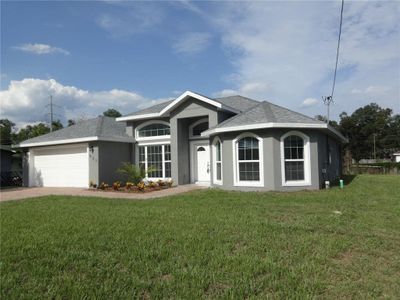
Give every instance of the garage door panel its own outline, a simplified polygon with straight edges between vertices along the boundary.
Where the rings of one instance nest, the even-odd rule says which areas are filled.
[[[82,145],[84,146],[60,148],[46,148],[33,151],[32,164],[32,168],[31,172],[33,181],[32,179],[31,185],[39,186],[58,187],[88,187],[88,182],[89,166],[87,150],[87,145]]]

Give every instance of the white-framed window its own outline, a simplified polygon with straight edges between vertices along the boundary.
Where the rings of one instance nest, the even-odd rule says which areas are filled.
[[[263,139],[252,133],[243,133],[233,140],[233,154],[234,186],[264,186],[263,150]]]
[[[203,118],[199,120],[198,120],[189,126],[189,136],[191,139],[202,138],[201,135],[201,133],[209,128],[208,118]]]
[[[164,121],[158,120],[151,120],[153,121],[148,121],[138,126],[135,130],[135,138],[139,141],[144,140],[165,139],[170,138],[170,127],[169,123]]]
[[[223,178],[222,171],[222,145],[221,141],[217,136],[214,140],[213,147],[213,159],[214,163],[213,174],[213,183],[216,184],[221,185],[222,183],[222,176]]]
[[[139,167],[146,169],[146,170],[153,166],[156,170],[148,173],[146,178],[153,179],[162,179],[171,178],[171,149],[169,143],[164,145],[146,145],[138,147],[139,151]]]
[[[309,137],[301,132],[297,131],[291,131],[281,136],[281,162],[282,184],[284,186],[305,186],[311,184],[310,158],[310,144]]]

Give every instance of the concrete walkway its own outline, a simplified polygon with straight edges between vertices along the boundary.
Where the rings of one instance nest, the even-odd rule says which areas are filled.
[[[18,188],[0,191],[0,201],[16,200],[35,197],[54,195],[81,196],[97,197],[121,199],[149,199],[170,196],[206,188],[206,187],[193,184],[188,184],[166,189],[144,193],[129,193],[109,191],[106,192],[98,190],[94,190],[96,191],[80,188],[58,188],[42,187],[22,188]]]

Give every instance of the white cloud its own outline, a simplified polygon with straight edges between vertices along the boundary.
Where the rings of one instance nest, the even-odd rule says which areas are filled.
[[[315,105],[319,103],[319,101],[317,99],[313,98],[307,98],[302,102],[301,106],[304,107],[310,107]]]
[[[203,51],[208,48],[211,42],[211,34],[204,32],[193,32],[182,35],[173,45],[173,48],[176,53],[181,54],[191,55],[199,53]]]
[[[146,31],[154,28],[162,22],[164,18],[164,11],[160,6],[150,2],[119,1],[108,1],[107,3],[113,6],[114,13],[109,12],[99,15],[96,20],[97,25],[99,26],[107,32],[113,37],[120,38],[128,37],[138,33]]]
[[[11,81],[7,89],[0,92],[2,118],[8,118],[14,122],[19,126],[40,121],[48,121],[47,110],[45,107],[49,102],[50,95],[53,95],[54,103],[62,107],[61,108],[55,107],[55,113],[59,115],[60,120],[64,122],[68,119],[75,119],[84,116],[87,118],[99,115],[108,108],[114,108],[118,110],[123,114],[126,114],[159,102],[166,99],[149,100],[136,92],[116,89],[105,91],[91,91],[80,89],[76,87],[63,85],[53,79],[45,80],[39,79],[27,78],[20,81]]]
[[[70,52],[62,48],[50,46],[51,45],[37,43],[31,44],[32,43],[28,43],[26,44],[22,44],[18,46],[14,46],[13,48],[21,51],[28,52],[41,55],[46,54],[54,54],[58,53],[66,55],[70,55]]]
[[[340,1],[324,2],[237,2],[216,6],[212,17],[214,28],[219,31],[225,51],[228,55],[234,69],[231,74],[226,74],[226,86],[215,95],[224,95],[238,92],[246,96],[261,100],[266,99],[294,109],[298,108],[298,99],[305,99],[310,96],[316,99],[330,94],[335,60],[340,8]],[[399,84],[400,54],[400,25],[398,18],[400,11],[400,2],[383,2],[371,1],[369,2],[345,2],[340,59],[332,112],[336,117],[344,110],[350,112],[360,106],[374,101],[381,105],[400,111],[400,88]],[[311,114],[322,114],[320,105],[309,107],[303,106],[299,109]]]

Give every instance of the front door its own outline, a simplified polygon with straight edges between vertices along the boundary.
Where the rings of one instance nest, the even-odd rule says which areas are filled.
[[[210,182],[210,160],[209,145],[196,145],[196,149],[197,167],[197,181],[200,182]]]

